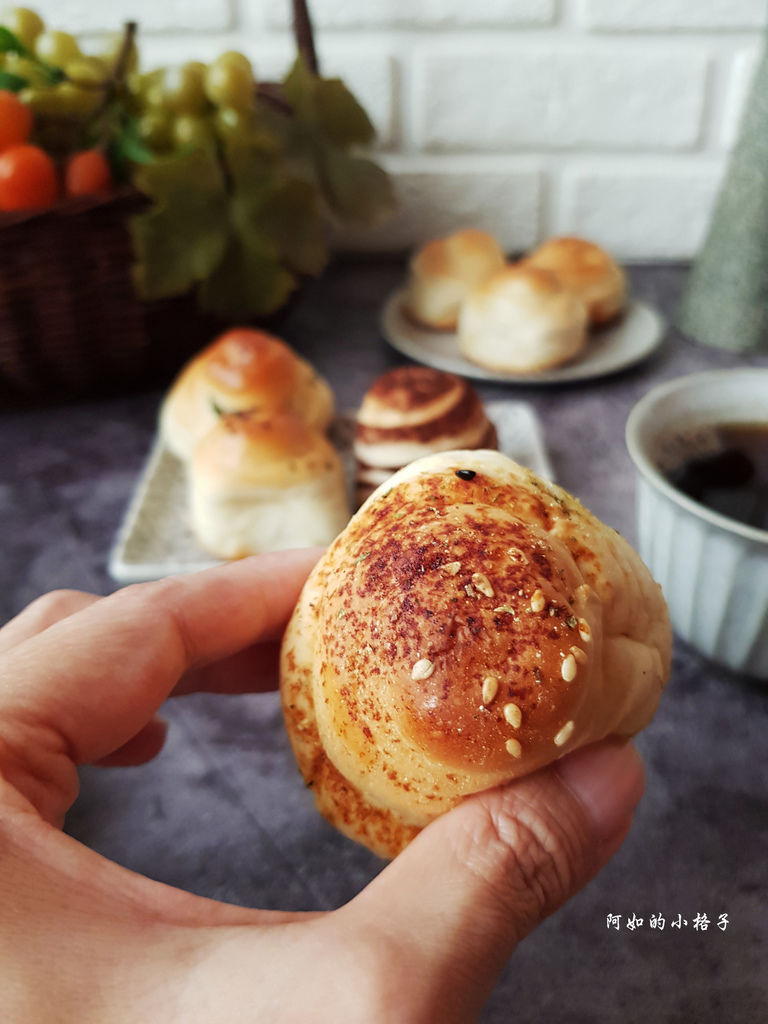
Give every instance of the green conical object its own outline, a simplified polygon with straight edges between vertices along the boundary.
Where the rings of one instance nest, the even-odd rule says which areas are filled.
[[[676,324],[685,334],[702,343],[734,350],[768,349],[768,53],[765,44],[741,121],[738,140],[730,159],[712,214],[707,236],[692,268]]]

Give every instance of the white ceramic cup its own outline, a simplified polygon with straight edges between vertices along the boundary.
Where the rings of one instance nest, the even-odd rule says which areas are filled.
[[[687,436],[719,424],[765,423],[768,427],[768,368],[749,368],[697,373],[661,384],[645,395],[632,410],[626,425],[626,445],[636,468],[637,544],[639,552],[664,592],[675,632],[706,656],[735,671],[768,681],[768,531],[749,526],[704,507],[675,488],[659,469],[676,438]]]

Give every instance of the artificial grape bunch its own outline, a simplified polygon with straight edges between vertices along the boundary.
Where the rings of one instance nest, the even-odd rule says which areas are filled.
[[[375,132],[364,110],[339,79],[323,79],[301,51],[282,83],[258,83],[249,58],[238,52],[223,53],[207,65],[197,61],[145,71],[140,66],[135,24],[130,23],[101,53],[83,53],[74,36],[46,26],[33,10],[15,7],[0,15],[0,210],[49,207],[68,197],[109,193],[118,184],[130,185],[149,201],[145,210],[130,219],[135,258],[134,277],[141,298],[156,299],[193,292],[204,310],[228,317],[260,316],[282,306],[303,277],[320,273],[328,258],[327,230],[333,222],[372,224],[393,206],[388,175],[358,151],[372,142]]]
[[[47,30],[40,16],[30,9],[17,7],[6,11],[0,25],[0,211],[52,207],[60,198],[108,192],[112,188],[113,177],[106,149],[98,145],[99,140],[88,128],[88,122],[104,106],[116,60],[115,53],[90,56],[83,55],[74,37],[61,31]]]
[[[230,130],[248,131],[255,119],[257,103],[256,85],[252,66],[247,57],[231,50],[219,56],[209,66],[197,60],[136,76],[130,81],[133,87],[131,109],[138,116],[137,129],[140,140],[155,153],[166,154],[175,150],[214,149]]]

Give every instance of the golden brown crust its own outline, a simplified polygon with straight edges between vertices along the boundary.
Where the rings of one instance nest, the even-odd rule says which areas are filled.
[[[456,232],[444,238],[429,241],[414,254],[411,261],[411,270],[421,276],[444,275],[462,277],[468,262],[475,261],[496,264],[503,255],[498,244],[492,235],[480,229],[468,228]]]
[[[277,412],[267,417],[254,411],[224,414],[199,443],[189,464],[188,482],[190,526],[202,547],[221,558],[233,558],[281,548],[328,544],[343,528],[349,517],[346,482],[342,460],[327,438],[291,413]]]
[[[379,376],[368,390],[364,398],[361,419],[365,419],[365,406],[369,404],[374,406],[373,415],[376,406],[395,411],[401,415],[431,407],[434,402],[463,389],[466,382],[455,375],[423,366],[408,365],[396,368]]]
[[[384,856],[394,855],[417,829],[467,795],[537,769],[566,751],[609,735],[629,735],[645,725],[654,711],[669,668],[669,627],[662,596],[633,549],[566,494],[494,452],[447,452],[410,465],[371,497],[313,571],[285,637],[281,684],[288,731],[302,771],[326,817]]]
[[[339,461],[338,455],[328,439],[292,413],[276,412],[268,416],[256,410],[221,415],[216,424],[198,444],[192,464],[195,475],[205,475],[206,479],[233,487],[254,486],[284,487],[318,475],[329,469]]]
[[[364,398],[355,423],[355,442],[369,445],[397,440],[417,440],[426,444],[440,438],[457,436],[471,423],[482,421],[484,430],[487,421],[479,395],[468,382],[452,374],[420,366],[405,366],[385,373],[375,381]]]
[[[508,265],[473,289],[473,296],[481,297],[495,292],[509,283],[521,282],[525,284],[526,290],[531,296],[543,298],[545,302],[548,298],[560,296],[562,290],[562,286],[556,274],[546,268],[528,264],[522,260]]]
[[[312,366],[280,339],[263,331],[250,328],[233,328],[220,336],[183,368],[171,387],[161,410],[160,429],[166,444],[173,453],[186,460],[191,458],[196,445],[215,424],[220,414],[252,410],[262,415],[269,415],[275,412],[293,412],[319,431],[325,431],[333,418],[334,400],[330,387],[314,370]]]
[[[482,230],[470,228],[458,231],[446,237],[428,242],[414,253],[409,264],[408,282],[403,302],[405,313],[416,325],[439,330],[451,330],[456,324],[460,305],[468,290],[501,268],[505,259],[503,251],[493,236]]]
[[[270,393],[276,406],[283,405],[298,384],[299,366],[296,355],[281,339],[260,330],[239,328],[228,331],[217,339],[216,343],[207,353],[202,361],[207,375],[223,394],[228,390],[236,399],[241,393],[249,391],[264,394]]]
[[[477,391],[464,378],[428,367],[408,365],[394,369],[380,376],[366,393],[356,417],[353,447],[356,460],[356,476],[359,503],[394,472],[409,462],[434,452],[460,448],[498,447],[495,428],[488,418]]]
[[[562,284],[580,297],[587,305],[590,323],[597,325],[608,321],[618,315],[625,305],[627,287],[624,272],[606,251],[594,243],[575,237],[558,237],[547,240],[523,261],[526,265],[551,271],[561,280]]]

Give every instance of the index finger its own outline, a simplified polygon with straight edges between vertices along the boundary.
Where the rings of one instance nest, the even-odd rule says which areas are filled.
[[[75,764],[99,761],[131,739],[155,713],[185,672],[226,658],[260,641],[275,641],[286,624],[308,573],[321,552],[316,548],[261,555],[194,574],[125,588],[48,628],[45,632],[17,646],[3,660],[3,678],[0,684],[0,736],[21,723],[26,732],[56,739]]]

